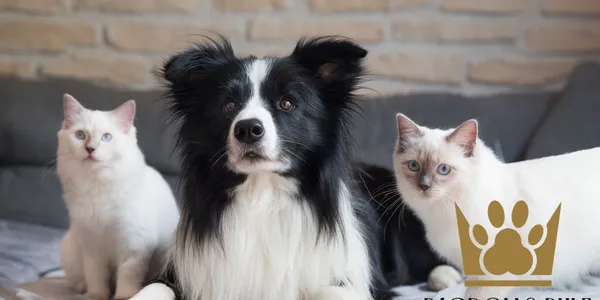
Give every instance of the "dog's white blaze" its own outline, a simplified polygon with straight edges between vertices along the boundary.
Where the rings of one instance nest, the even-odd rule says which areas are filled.
[[[279,145],[276,127],[272,116],[270,112],[267,108],[266,100],[261,97],[260,92],[260,86],[266,77],[270,67],[267,59],[259,59],[251,63],[247,68],[247,74],[250,80],[251,86],[251,93],[250,98],[244,107],[236,117],[232,123],[229,134],[230,145],[234,145],[237,143],[234,136],[234,127],[237,122],[243,120],[256,118],[262,122],[264,129],[264,136],[261,142],[264,153],[267,157],[273,159],[277,158],[278,154]]]
[[[352,209],[350,194],[344,184],[340,191],[340,206],[345,242],[340,232],[329,242],[322,238],[317,241],[317,223],[310,208],[302,201],[292,198],[298,188],[296,181],[270,173],[255,173],[249,175],[245,182],[232,191],[235,200],[222,219],[223,245],[213,241],[202,250],[192,241],[187,248],[177,245],[171,255],[186,297],[191,300],[208,299],[231,300],[276,300],[287,299],[310,300],[371,300],[370,289],[370,266],[367,247],[357,219]],[[342,281],[343,287],[334,286],[336,280]],[[188,236],[189,242],[194,237]]]

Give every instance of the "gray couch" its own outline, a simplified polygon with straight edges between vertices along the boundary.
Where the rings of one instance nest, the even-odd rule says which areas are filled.
[[[69,92],[87,107],[97,109],[112,109],[125,100],[136,99],[138,106],[136,122],[140,144],[149,164],[157,168],[176,189],[178,158],[173,152],[173,128],[165,124],[165,113],[161,90],[140,92],[117,89],[66,79],[54,79],[35,81],[0,77],[0,286],[14,287],[21,283],[37,281],[42,277],[59,272],[58,245],[68,222],[53,164],[56,150],[56,134],[62,119],[62,95]],[[558,92],[509,93],[491,96],[471,97],[449,94],[421,94],[368,99],[362,102],[362,117],[356,119],[355,135],[358,157],[364,161],[390,167],[392,151],[396,135],[395,113],[401,111],[422,125],[450,127],[475,116],[480,122],[482,138],[509,162],[562,153],[591,147],[600,146],[600,123],[597,118],[600,114],[600,64],[586,63],[576,68],[564,89]]]

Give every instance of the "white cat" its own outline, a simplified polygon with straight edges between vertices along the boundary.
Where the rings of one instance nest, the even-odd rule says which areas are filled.
[[[511,212],[518,200],[524,200],[529,208],[529,217],[513,236],[516,242],[515,251],[527,250],[525,258],[537,245],[529,245],[528,235],[535,224],[543,225],[543,238],[547,237],[548,232],[545,226],[561,202],[556,249],[551,279],[554,287],[561,287],[575,282],[592,271],[600,271],[600,197],[598,186],[600,182],[600,147],[556,156],[513,163],[503,163],[478,137],[478,123],[474,120],[468,120],[456,128],[447,130],[431,129],[418,125],[402,114],[397,114],[398,140],[393,158],[398,188],[405,201],[425,224],[427,238],[434,250],[457,266],[463,266],[459,240],[455,203],[459,206],[471,226],[480,223],[487,231],[489,241],[487,248],[496,240],[496,234],[505,227],[514,228],[513,224],[520,223]],[[494,297],[501,299],[510,293],[512,287],[467,287],[466,296],[482,300]],[[497,228],[491,225],[488,215],[488,205],[495,199],[503,206],[505,216],[504,224]],[[501,279],[518,279],[506,269],[515,255],[512,251],[495,251],[494,255],[502,256],[505,262],[495,267],[494,274],[506,272]],[[531,275],[533,268],[526,268],[520,274],[528,279],[546,279]],[[493,279],[491,266],[484,275],[473,279]]]
[[[79,292],[86,292],[91,299],[106,300],[111,295],[110,286],[116,282],[115,299],[128,299],[141,289],[142,282],[149,274],[149,265],[151,260],[165,251],[179,221],[179,210],[170,186],[156,170],[146,164],[144,157],[137,144],[136,129],[133,123],[135,115],[135,102],[131,99],[110,112],[85,109],[74,97],[66,94],[64,98],[64,120],[58,134],[57,170],[63,190],[63,196],[70,216],[70,225],[61,245],[61,263],[70,284]]]

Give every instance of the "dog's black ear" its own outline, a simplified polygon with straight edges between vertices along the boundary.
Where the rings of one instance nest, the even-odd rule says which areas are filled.
[[[235,60],[235,55],[232,47],[229,41],[224,37],[219,35],[217,40],[206,37],[207,41],[204,43],[199,43],[192,47],[176,54],[172,56],[167,60],[162,69],[162,77],[173,85],[178,84],[185,84],[195,82],[208,76],[211,70],[225,63]]]
[[[356,43],[348,39],[336,37],[315,37],[317,38],[302,39],[298,42],[291,56],[293,59],[319,79],[322,83],[326,85],[338,82],[354,85],[364,73],[362,62],[367,55],[368,51]]]

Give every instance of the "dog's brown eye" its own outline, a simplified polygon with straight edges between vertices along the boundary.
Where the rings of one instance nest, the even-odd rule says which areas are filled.
[[[295,107],[294,105],[291,101],[289,97],[284,97],[280,100],[279,105],[279,107],[283,110],[288,111],[294,108]]]
[[[235,103],[231,101],[230,101],[225,105],[224,110],[226,112],[230,112],[234,110],[235,108]]]

